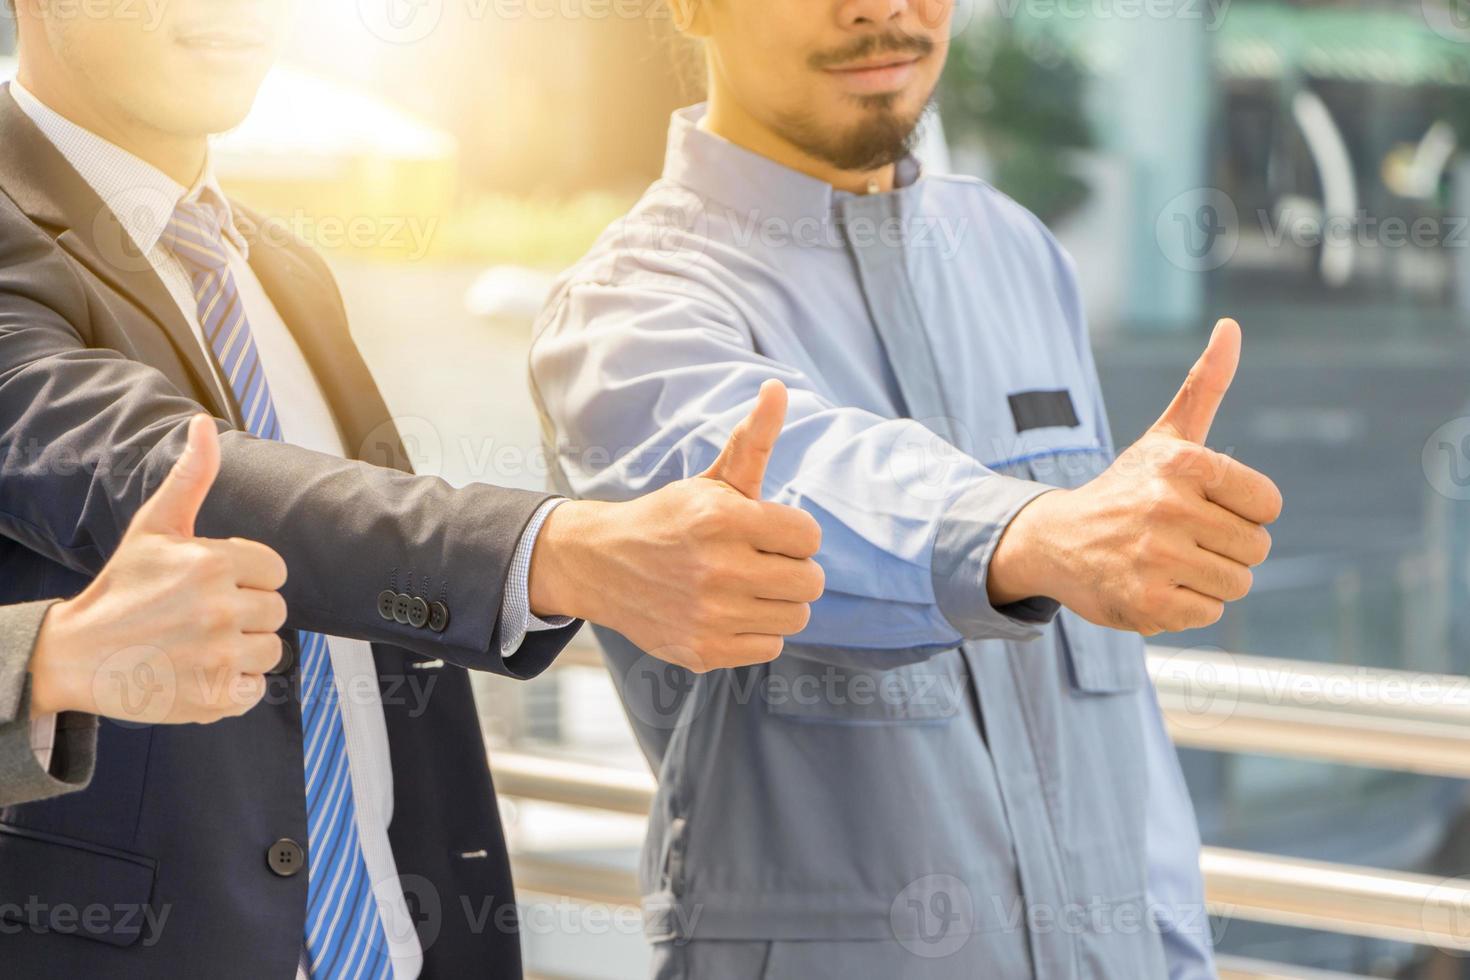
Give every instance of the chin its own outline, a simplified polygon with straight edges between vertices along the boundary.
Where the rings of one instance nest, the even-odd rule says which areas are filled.
[[[226,132],[240,125],[248,115],[253,105],[256,90],[252,87],[247,93],[235,93],[228,95],[215,94],[176,108],[170,119],[160,128],[179,136],[208,136]]]

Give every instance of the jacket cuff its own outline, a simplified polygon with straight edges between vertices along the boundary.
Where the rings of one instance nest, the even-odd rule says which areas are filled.
[[[94,715],[65,711],[58,716],[50,770],[42,768],[32,748],[30,728],[30,682],[27,674],[21,693],[16,717],[0,725],[0,807],[31,802],[83,789],[91,782],[95,767],[98,723]]]
[[[1044,597],[1028,598],[999,608],[992,605],[988,598],[988,575],[991,558],[1004,531],[1021,509],[1042,494],[1057,487],[993,473],[978,482],[951,504],[941,520],[936,537],[931,568],[937,607],[957,632],[967,640],[1000,639],[1024,641],[1040,636],[1041,628],[1054,618],[1060,607],[1055,601]]]
[[[28,720],[28,711],[20,712],[22,692],[27,680],[29,664],[44,618],[57,600],[49,600],[9,606],[0,611],[0,724],[19,719]]]

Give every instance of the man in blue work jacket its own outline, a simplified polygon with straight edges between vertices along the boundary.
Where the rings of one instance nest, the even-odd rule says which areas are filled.
[[[674,114],[663,177],[558,285],[540,321],[530,362],[558,490],[573,496],[626,499],[707,467],[768,377],[790,389],[789,421],[762,483],[741,490],[808,511],[822,526],[826,592],[782,657],[767,665],[695,675],[653,661],[615,633],[599,633],[623,701],[660,783],[640,873],[658,980],[773,978],[1175,980],[1213,976],[1193,813],[1145,671],[1142,635],[1206,626],[1249,590],[1282,500],[1269,479],[1203,445],[1239,359],[1239,326],[1223,319],[1172,406],[1136,444],[1114,458],[1071,262],[1036,218],[979,180],[924,174],[908,148],[948,51],[950,0],[674,0],[679,25],[706,45],[709,102]]]

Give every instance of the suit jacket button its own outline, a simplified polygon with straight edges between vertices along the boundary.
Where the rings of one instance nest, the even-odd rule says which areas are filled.
[[[409,612],[412,600],[411,596],[401,593],[397,593],[394,598],[393,619],[400,624],[405,625],[409,624]]]
[[[298,653],[299,634],[294,630],[283,630],[280,636],[282,644],[282,651],[280,661],[267,673],[271,675],[283,675],[291,673],[297,661]]]
[[[430,603],[428,625],[430,630],[436,633],[443,633],[449,622],[449,610],[443,602]]]
[[[378,612],[383,619],[390,621],[394,619],[394,610],[397,594],[392,590],[384,590],[378,594],[377,601]]]
[[[267,851],[267,862],[272,872],[281,877],[291,877],[306,868],[305,854],[301,846],[295,841],[289,838],[282,838],[273,843]]]
[[[408,614],[409,624],[415,628],[423,628],[430,620],[430,609],[428,604],[422,597],[413,597],[410,603]]]

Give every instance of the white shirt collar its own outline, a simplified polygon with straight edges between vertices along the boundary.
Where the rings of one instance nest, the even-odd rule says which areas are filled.
[[[187,189],[150,164],[65,118],[42,102],[16,80],[10,80],[9,91],[21,109],[108,206],[143,255],[149,254],[157,245],[180,202],[185,200],[215,209],[225,235],[242,255],[248,256],[248,244],[236,227],[228,200],[218,185],[208,157],[200,178]]]

